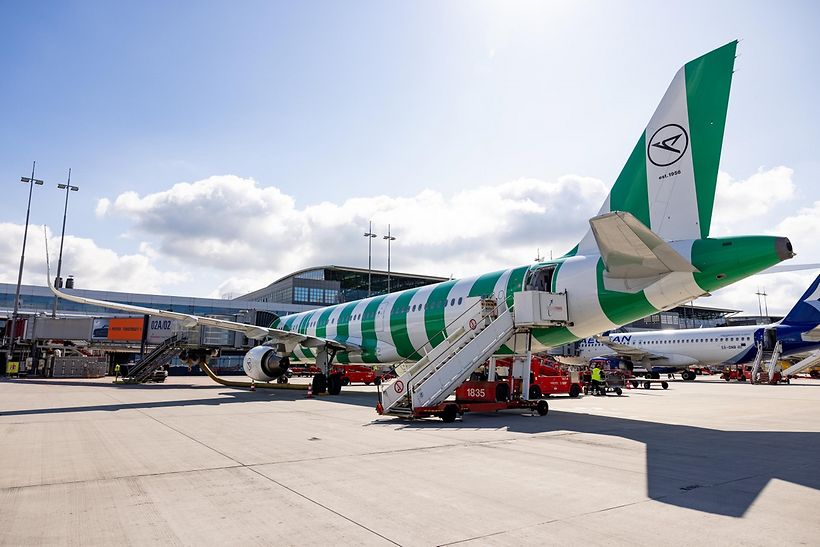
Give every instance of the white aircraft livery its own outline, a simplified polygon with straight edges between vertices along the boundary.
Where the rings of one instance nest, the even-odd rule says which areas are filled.
[[[686,369],[689,365],[741,364],[750,362],[754,359],[760,343],[764,350],[771,350],[779,341],[782,349],[781,355],[785,356],[820,349],[820,276],[817,276],[805,293],[781,321],[766,325],[689,329],[674,329],[626,333],[620,333],[588,338],[579,342],[579,357],[584,361],[599,357],[615,358],[629,365],[644,367],[648,372],[667,372],[678,369]],[[684,370],[683,374],[684,380],[694,380],[694,373]]]

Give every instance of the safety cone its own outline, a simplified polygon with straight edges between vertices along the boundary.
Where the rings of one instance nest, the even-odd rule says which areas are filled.
[[[312,381],[310,384],[309,382],[307,389],[306,398],[313,398],[312,385]]]
[[[255,383],[253,380],[251,383],[250,389],[251,391],[255,391],[256,389]]]

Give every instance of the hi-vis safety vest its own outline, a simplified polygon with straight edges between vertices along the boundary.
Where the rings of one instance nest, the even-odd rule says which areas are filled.
[[[118,364],[116,364],[114,368],[115,373],[119,373],[120,371],[120,365]]]
[[[597,381],[602,381],[602,371],[600,368],[596,367],[592,370],[591,378],[592,380]]]

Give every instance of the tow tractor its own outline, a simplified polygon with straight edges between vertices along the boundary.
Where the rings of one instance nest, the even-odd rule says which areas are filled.
[[[720,377],[727,382],[734,380],[741,382],[745,382],[750,379],[752,367],[751,366],[737,365],[732,365],[724,368],[724,369]]]

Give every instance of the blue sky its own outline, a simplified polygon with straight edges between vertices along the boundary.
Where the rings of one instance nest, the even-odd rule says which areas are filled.
[[[675,71],[685,62],[735,38],[741,38],[721,169],[739,181],[777,165],[792,169],[793,197],[773,205],[756,221],[762,231],[787,219],[796,209],[819,200],[817,65],[819,9],[811,2],[311,2],[0,2],[0,104],[4,104],[0,148],[0,179],[8,182],[0,223],[23,223],[26,187],[13,183],[38,159],[38,177],[56,185],[70,166],[81,193],[72,195],[68,233],[122,256],[141,255],[159,271],[185,269],[167,256],[166,232],[153,234],[147,219],[113,213],[99,215],[99,202],[132,191],[142,196],[170,191],[175,184],[231,174],[276,189],[292,199],[297,212],[326,201],[340,206],[352,198],[411,198],[428,189],[447,196],[521,179],[554,181],[565,175],[590,177],[610,186]],[[212,270],[203,264],[199,284],[184,275],[159,278],[150,288],[181,294],[211,294],[228,276],[228,264]],[[52,187],[38,188],[31,220],[59,232],[62,196]],[[178,214],[205,223],[214,220],[214,209],[181,207]],[[248,285],[284,271],[272,266],[242,273]],[[430,270],[435,264],[402,257],[399,245],[398,266]],[[333,258],[360,266],[367,259],[358,252]],[[539,247],[558,249],[547,224]],[[258,241],[257,253],[282,254]],[[312,252],[304,260],[325,262],[321,253]]]

